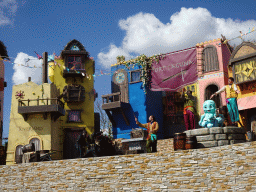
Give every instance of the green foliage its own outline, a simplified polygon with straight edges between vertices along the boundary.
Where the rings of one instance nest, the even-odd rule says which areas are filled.
[[[142,69],[141,75],[141,79],[143,83],[143,89],[146,95],[146,88],[148,85],[149,80],[150,82],[150,75],[149,71],[151,70],[152,63],[155,62],[158,64],[160,60],[164,59],[165,55],[163,54],[154,55],[150,57],[148,57],[144,54],[140,55],[135,58],[128,61],[124,61],[124,56],[117,56],[118,61],[120,61],[117,63],[125,65],[126,68],[129,69],[135,65],[141,66],[141,71]]]

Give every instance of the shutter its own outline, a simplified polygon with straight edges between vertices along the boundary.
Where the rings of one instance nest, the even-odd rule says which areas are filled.
[[[219,68],[218,58],[217,51],[216,47],[212,46],[206,46],[208,47],[204,48],[203,53],[203,58],[204,72],[210,72],[208,71],[218,70]]]

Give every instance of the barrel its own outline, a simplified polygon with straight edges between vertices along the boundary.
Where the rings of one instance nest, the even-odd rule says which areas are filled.
[[[173,144],[175,152],[177,150],[185,150],[186,138],[186,133],[175,133],[174,138],[174,144]]]
[[[196,149],[197,145],[197,141],[195,136],[187,136],[186,139],[186,149]]]
[[[29,143],[31,144],[24,145],[22,148],[22,152],[25,153],[35,151],[35,147],[34,143]]]

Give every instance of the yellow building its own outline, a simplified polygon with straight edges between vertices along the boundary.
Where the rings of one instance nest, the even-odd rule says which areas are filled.
[[[75,146],[77,138],[85,128],[88,134],[92,134],[94,131],[94,80],[93,76],[95,69],[95,64],[93,60],[89,59],[89,55],[82,44],[76,40],[72,40],[66,45],[64,49],[61,53],[61,59],[55,59],[55,63],[51,62],[49,64],[49,75],[53,82],[56,86],[62,95],[62,100],[65,104],[66,115],[63,117],[61,117],[62,123],[61,125],[64,132],[63,151],[63,158],[73,158],[78,156],[78,152]]]
[[[36,150],[49,150],[53,152],[52,159],[67,159],[79,157],[79,152],[77,148],[77,140],[83,129],[89,134],[94,133],[94,91],[93,87],[94,83],[93,77],[94,71],[94,61],[89,59],[89,55],[82,44],[76,40],[69,42],[61,53],[61,58],[50,61],[47,65],[47,53],[44,53],[43,60],[43,75],[42,77],[43,81],[42,85],[37,85],[29,80],[27,83],[13,86],[11,112],[8,143],[7,156],[6,164],[20,163],[22,155],[22,147],[27,144],[34,143]],[[52,83],[48,83],[47,78],[47,71],[49,72],[49,76]]]
[[[229,77],[233,77],[235,79],[235,83],[242,93],[238,94],[237,102],[240,115],[240,121],[248,131],[252,131],[256,132],[256,44],[251,42],[243,42],[235,48],[230,58],[229,65],[228,69]]]

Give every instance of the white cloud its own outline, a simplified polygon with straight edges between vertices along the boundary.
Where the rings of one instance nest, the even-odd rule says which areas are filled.
[[[198,43],[214,39],[221,38],[222,33],[227,39],[231,39],[240,35],[239,31],[248,32],[249,28],[256,27],[256,20],[250,20],[242,22],[228,18],[229,19],[218,18],[214,17],[206,8],[181,8],[180,12],[175,13],[170,16],[170,22],[165,24],[163,23],[152,14],[146,13],[139,13],[119,21],[119,25],[122,30],[126,31],[126,34],[122,42],[122,46],[118,47],[112,44],[110,46],[108,52],[102,52],[97,55],[100,62],[104,67],[108,67],[112,64],[116,63],[116,56],[122,54],[126,56],[126,60],[130,58],[132,53],[137,55],[144,54],[148,56],[161,53],[166,53],[194,46]],[[253,40],[256,36],[256,32],[243,36],[244,40]],[[232,45],[241,43],[240,38],[229,42]]]
[[[108,53],[104,53],[102,52],[98,54],[98,58],[99,58],[101,64],[106,68],[110,66],[112,64],[116,63],[116,57],[119,55],[124,55],[126,59],[131,59],[131,57],[127,50],[123,49],[124,48],[119,48],[112,44],[109,47],[109,51]]]
[[[30,56],[24,53],[20,52],[14,61],[15,65],[13,66],[14,72],[12,79],[14,84],[16,85],[24,83],[28,81],[28,77],[31,77],[31,81],[35,82],[33,83],[41,84],[42,82],[42,68],[38,68],[41,67],[42,67],[42,60],[38,60],[36,57]],[[25,66],[21,66],[21,65],[25,65]],[[26,66],[30,66],[28,67],[24,67]]]
[[[12,24],[13,20],[13,16],[14,16],[17,10],[18,6],[18,4],[16,0],[4,0],[0,2],[0,26],[3,25],[5,25]]]

